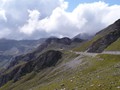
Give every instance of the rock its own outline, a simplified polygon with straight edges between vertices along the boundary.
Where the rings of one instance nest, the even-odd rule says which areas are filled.
[[[59,86],[63,87],[66,85],[62,84]]]
[[[15,82],[21,78],[19,77],[23,77],[22,76],[33,71],[35,71],[39,72],[39,71],[48,67],[55,66],[58,61],[58,60],[62,58],[62,53],[59,51],[50,50],[46,52],[37,57],[33,58],[29,61],[24,64],[14,68],[13,70],[9,72],[1,75],[0,78],[0,86],[4,85],[6,83],[11,80],[13,80]],[[7,70],[9,71],[9,69]]]
[[[66,37],[62,38],[58,38],[54,37],[53,38],[49,38],[45,41],[50,44],[51,43],[58,43],[66,45],[70,45],[72,42],[72,40]]]
[[[93,87],[95,85],[93,84],[89,86]]]
[[[92,43],[93,44],[89,46],[87,51],[90,52],[96,53],[100,53],[105,49],[111,44],[117,40],[120,36],[120,19],[118,20],[113,24],[102,30],[95,35],[99,36],[103,36],[97,39],[97,40]]]
[[[73,82],[73,80],[70,80],[70,82]]]
[[[108,35],[104,36],[96,41],[89,47],[88,52],[91,52],[100,53],[112,43],[117,40],[120,36],[120,30],[116,30],[114,31],[109,33]]]
[[[120,86],[117,86],[118,89],[120,89]]]
[[[98,87],[101,87],[103,85],[99,84]]]

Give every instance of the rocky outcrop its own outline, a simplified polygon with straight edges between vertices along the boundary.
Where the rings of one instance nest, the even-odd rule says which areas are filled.
[[[76,37],[72,39],[71,39],[67,37],[59,38],[57,38],[53,37],[55,38],[50,38],[46,39],[46,42],[50,44],[51,43],[55,43],[67,45],[70,45],[72,43],[77,42],[81,43],[80,42],[84,41],[84,40]]]
[[[108,27],[109,28],[103,29],[106,31],[102,31],[96,34],[100,35],[98,34],[103,35],[101,34],[107,31],[109,33],[107,34],[94,42],[90,47],[89,46],[88,52],[91,52],[100,53],[111,44],[117,40],[120,36],[120,20],[117,21],[113,24]]]
[[[51,43],[58,43],[66,45],[70,45],[72,42],[72,40],[66,37],[62,38],[58,38],[52,37],[54,38],[49,38],[45,41],[50,44]]]
[[[76,38],[72,39],[72,42],[78,42],[79,43],[85,41],[85,40],[79,38]]]
[[[16,68],[10,72],[2,75],[0,75],[0,86],[4,85],[4,84],[13,79],[18,71],[19,71],[20,67],[18,67]]]
[[[41,70],[46,68],[48,67],[55,66],[58,61],[58,60],[62,58],[62,53],[59,51],[49,50],[51,51],[48,51],[35,58],[30,59],[29,61],[24,64],[17,67],[10,71],[9,70],[9,69],[5,72],[9,71],[10,72],[1,75],[0,78],[0,86],[4,85],[6,83],[11,80],[12,80],[16,81],[20,79],[20,77],[24,76],[24,75],[33,71],[37,71],[37,72],[41,71]]]

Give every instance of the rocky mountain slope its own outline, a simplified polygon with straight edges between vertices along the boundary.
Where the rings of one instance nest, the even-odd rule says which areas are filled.
[[[52,37],[47,39],[37,47],[37,48],[30,52],[29,53],[16,56],[13,58],[12,59],[10,63],[6,69],[1,72],[2,76],[1,74],[0,81],[0,86],[4,85],[6,83],[11,80],[15,80],[13,81],[19,80],[20,77],[33,71],[38,71],[47,67],[54,66],[57,62],[62,56],[62,53],[58,51],[50,50],[48,49],[54,49],[52,48],[59,50],[63,49],[64,47],[64,50],[70,47],[71,45],[71,44],[75,43],[79,43],[83,41],[83,40],[79,39],[81,40],[77,39],[78,40],[74,39],[72,40],[66,37],[62,38],[58,38]],[[45,54],[42,54],[43,53]]]
[[[120,75],[119,77],[120,71],[119,72],[120,60],[119,62],[120,55],[107,55],[103,54],[94,56],[85,54],[76,54],[76,52],[66,51],[47,51],[39,56],[40,58],[33,60],[27,62],[29,63],[24,63],[16,66],[16,67],[9,69],[10,70],[1,75],[0,82],[2,82],[1,85],[3,85],[0,89],[1,90],[47,90],[59,90],[63,89],[72,90],[76,89],[81,90],[87,89],[90,90],[119,90],[119,81]],[[51,62],[55,60],[55,64]],[[50,58],[51,56],[52,54],[52,58]],[[15,71],[18,73],[14,73]],[[50,62],[51,64],[51,65],[49,64]],[[13,71],[14,74],[12,74]]]
[[[14,40],[4,39],[0,39],[0,54],[3,55],[15,55],[28,52],[42,43],[45,39],[33,40]]]
[[[94,42],[93,43],[88,49],[88,52],[101,52],[105,49],[111,44],[117,40],[120,36],[120,20],[117,21],[113,24],[102,31],[96,34],[98,35],[102,34],[101,35],[106,32],[107,32],[109,33],[105,35]]]
[[[49,67],[53,66],[57,63],[60,58],[61,60],[62,54],[62,53],[58,51],[56,51],[50,50],[52,51],[48,51],[44,53],[37,57],[32,58],[27,62],[16,64],[16,66],[14,66],[4,71],[0,77],[0,86],[4,85],[6,83],[11,80],[12,80],[16,81],[20,79],[21,76],[26,75],[26,74],[31,72],[33,71],[38,72],[43,69]],[[21,59],[22,61],[22,58]]]
[[[0,69],[2,67],[6,67],[9,63],[11,61],[11,57],[12,58],[18,55],[27,53],[33,50],[37,47],[43,42],[44,42],[45,39],[33,40],[14,40],[4,39],[0,39],[0,61],[1,65],[0,63]]]
[[[95,52],[99,53],[103,51],[113,43],[119,38],[120,38],[120,19],[118,20],[114,23],[106,28],[97,33],[91,40],[87,41],[82,45],[80,47],[76,48],[76,50],[81,51]]]
[[[49,38],[44,41],[44,42],[31,52],[27,53],[28,54],[19,55],[13,58],[12,61],[8,67],[9,68],[14,66],[20,62],[23,61],[24,62],[25,60],[25,62],[30,60],[33,59],[34,59],[38,56],[42,54],[40,53],[42,53],[49,50],[67,50],[68,48],[68,50],[73,47],[75,46],[73,45],[74,43],[76,47],[76,44],[78,44],[84,41],[85,40],[77,39],[77,42],[76,39],[74,39],[72,40],[66,37],[62,38],[58,38],[52,37],[53,38]]]
[[[109,45],[105,50],[106,51],[120,51],[120,38],[118,38],[115,42]]]
[[[34,57],[36,54],[37,53],[41,53],[41,52],[46,50],[47,51],[49,49],[68,49],[75,46],[80,43],[84,41],[85,40],[80,39],[76,39],[76,38],[72,40],[72,39],[66,37],[62,38],[50,37],[50,38],[35,40],[19,40],[21,41],[13,40],[1,39],[0,42],[0,53],[1,51],[0,56],[1,56],[0,59],[0,63],[1,61],[0,67],[4,67],[8,66],[8,64],[12,61],[17,58],[20,59],[20,57],[29,56],[31,56],[31,52]],[[28,55],[25,55],[26,54]]]

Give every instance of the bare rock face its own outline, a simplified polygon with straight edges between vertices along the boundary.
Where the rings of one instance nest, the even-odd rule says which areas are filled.
[[[79,38],[75,38],[71,41],[76,42],[80,42],[78,43],[85,41],[85,40]]]
[[[70,45],[72,42],[72,40],[66,37],[62,38],[58,38],[52,37],[54,38],[49,38],[45,41],[50,44],[51,43],[58,43],[66,45]]]
[[[48,67],[55,66],[58,61],[58,60],[62,58],[62,53],[59,51],[49,50],[51,51],[48,51],[35,58],[33,58],[26,63],[13,69],[13,70],[9,72],[4,74],[4,72],[0,77],[0,86],[4,85],[6,83],[11,80],[12,80],[16,81],[20,79],[21,76],[25,76],[24,75],[33,71],[37,71],[38,72],[42,70],[43,69],[47,68]]]
[[[104,33],[102,32],[107,31],[109,32],[108,34],[104,36],[96,41],[89,47],[88,52],[95,52],[100,53],[111,44],[117,40],[120,36],[120,19],[113,24],[108,27],[102,31],[96,34]],[[110,31],[112,32],[110,32],[108,31]]]

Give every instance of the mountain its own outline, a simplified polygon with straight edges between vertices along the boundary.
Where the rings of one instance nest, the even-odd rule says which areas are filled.
[[[39,46],[37,46],[39,47],[35,49],[35,52],[41,52],[45,50],[46,50],[46,51],[50,49],[50,50],[53,49],[53,50],[60,49],[65,49],[63,50],[69,49],[75,47],[81,43],[85,41],[80,39],[75,40],[77,39],[71,39],[67,37],[59,38],[53,37],[49,37],[51,38],[48,38],[44,41],[46,42],[44,42]]]
[[[106,51],[120,51],[120,38],[117,39],[117,40],[108,46],[105,50]]]
[[[120,74],[119,70],[120,60],[119,62],[120,55],[107,55],[103,54],[97,55],[91,54],[88,55],[84,53],[77,54],[77,53],[73,51],[65,50],[60,51],[50,50],[51,51],[47,51],[25,62],[19,62],[19,63],[3,72],[0,76],[0,86],[1,84],[0,90],[31,90],[29,89],[36,90],[56,90],[54,89],[60,90],[66,88],[64,89],[70,90],[75,89],[82,90],[86,89],[91,90],[117,90],[119,87],[119,78],[120,78],[119,74]],[[22,61],[22,57],[21,60]]]
[[[118,20],[113,24],[109,26],[103,30],[97,33],[96,36],[101,36],[102,35],[104,36],[100,38],[94,42],[93,43],[88,49],[88,52],[99,52],[97,53],[104,51],[108,46],[114,42],[119,38],[120,38],[120,19]]]
[[[16,81],[20,79],[20,77],[24,75],[33,71],[33,70],[37,72],[45,68],[50,67],[55,65],[62,56],[62,53],[58,51],[56,51],[50,50],[52,51],[48,51],[44,53],[37,57],[32,58],[27,62],[25,64],[25,62],[16,66],[16,67],[11,69],[11,68],[3,72],[5,73],[1,75],[0,80],[0,86],[4,85],[6,83],[11,80],[12,80]],[[22,58],[21,59],[22,61]]]
[[[12,55],[24,53],[28,52],[32,49],[37,47],[40,43],[41,43],[46,39],[32,40],[12,40],[4,39],[0,39],[0,50],[1,54],[5,55],[3,54],[7,55],[5,54],[10,55]]]
[[[11,61],[11,57],[12,58],[18,55],[27,53],[33,50],[37,47],[43,42],[45,41],[44,37],[43,39],[35,40],[14,40],[4,39],[0,39],[0,64],[1,62],[0,67],[6,67],[9,63]]]
[[[106,28],[97,33],[91,40],[85,42],[84,44],[74,50],[82,51],[95,52],[99,53],[102,52],[113,43],[118,39],[119,39],[120,35],[120,19],[118,20],[114,23]]]
[[[120,89],[119,81],[120,81],[120,50],[120,20],[117,20],[116,22],[109,26],[99,32],[89,40],[84,40],[80,38],[75,38],[71,39],[67,37],[61,38],[53,37],[47,38],[44,42],[40,43],[38,47],[27,53],[24,53],[13,58],[12,59],[10,63],[6,69],[0,71],[0,90],[116,90]]]
[[[62,38],[49,38],[45,41],[48,43],[58,43],[62,44],[69,45],[73,42],[72,41],[70,38],[66,37]]]
[[[49,38],[48,38],[35,49],[33,51],[26,54],[19,55],[15,57],[12,59],[8,68],[15,66],[17,64],[22,61],[30,61],[28,60],[33,59],[38,56],[42,54],[40,53],[42,53],[49,50],[66,50],[71,48],[75,46],[72,45],[75,44],[79,42],[80,44],[83,40],[81,42],[81,39],[78,39],[79,41],[72,40],[66,37],[62,38],[51,37]]]
[[[47,67],[54,66],[62,56],[62,53],[60,51],[53,51],[55,50],[61,50],[65,49],[63,50],[70,48],[73,43],[78,43],[79,41],[79,43],[83,41],[82,39],[82,41],[78,39],[80,41],[72,40],[66,37],[62,38],[51,37],[49,38],[48,38],[43,42],[35,49],[34,50],[29,52],[29,53],[24,54],[15,56],[11,61],[7,68],[3,71],[2,70],[2,74],[0,78],[1,86],[8,82],[8,81],[13,80],[19,79],[19,77],[24,76],[24,75],[34,71],[38,71]],[[19,74],[14,74],[17,73]],[[22,68],[22,72],[21,70]],[[7,77],[7,81],[6,79]],[[54,47],[54,50],[53,49]]]
[[[73,39],[78,38],[84,40],[88,40],[93,39],[91,38],[95,35],[90,35],[86,33],[81,33],[73,37]]]
[[[76,39],[78,40],[73,39],[75,40],[71,40],[71,39],[66,37],[60,38],[55,37],[52,37],[48,38],[44,39],[44,38],[37,40],[12,40],[4,39],[0,39],[0,63],[1,61],[0,67],[4,67],[6,68],[11,61],[14,61],[14,59],[16,56],[20,56],[19,57],[23,55],[28,53],[29,54],[34,51],[34,53],[40,52],[44,51],[44,49],[48,50],[49,49],[63,49],[63,48],[65,49],[70,48],[76,46],[75,44],[82,42],[84,40]]]

